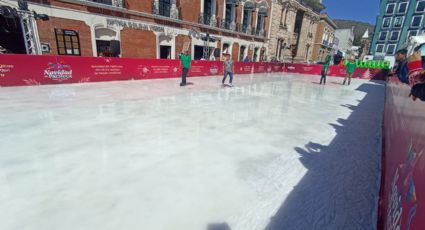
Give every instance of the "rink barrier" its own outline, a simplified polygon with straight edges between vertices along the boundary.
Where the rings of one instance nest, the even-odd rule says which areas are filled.
[[[0,56],[0,86],[12,86],[35,85],[94,82],[153,79],[170,78],[177,78],[181,76],[182,69],[179,60],[159,59],[121,58],[87,57],[32,55],[4,54]],[[278,72],[283,72],[314,75],[320,75],[322,65],[272,63],[262,62],[235,62],[235,74],[269,73]],[[199,61],[197,60],[192,62],[188,76],[193,77],[223,75],[223,64],[219,61]],[[357,69],[354,75],[355,78],[371,79],[382,79],[382,74],[380,69]],[[338,66],[331,66],[329,76],[345,76],[345,69]]]
[[[386,98],[384,115],[383,142],[383,152],[381,186],[379,217],[378,229],[389,229],[414,230],[425,229],[425,130],[425,103],[419,100],[413,101],[409,96],[411,88],[407,84],[403,84],[396,78],[390,77],[387,84],[386,91]]]

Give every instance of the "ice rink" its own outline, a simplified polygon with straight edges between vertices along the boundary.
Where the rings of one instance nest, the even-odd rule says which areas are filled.
[[[178,87],[179,79],[95,83],[85,84],[0,88],[0,229],[5,230],[263,230],[319,230],[375,229],[380,178],[381,128],[385,86],[381,83],[354,79],[351,86],[341,86],[342,78],[329,78],[326,86],[318,85],[319,77],[282,74],[260,74],[255,76],[239,75],[234,78],[235,88],[221,88],[219,77],[189,78],[194,84],[183,88]]]

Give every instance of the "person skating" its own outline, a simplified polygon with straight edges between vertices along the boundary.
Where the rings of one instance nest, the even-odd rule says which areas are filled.
[[[222,84],[223,86],[225,85],[225,81],[227,77],[227,74],[230,77],[229,84],[232,88],[233,87],[232,80],[233,82],[234,64],[233,60],[231,60],[230,55],[229,53],[225,53],[225,59],[223,63],[224,67],[224,76],[222,80]]]
[[[187,49],[184,53],[182,52],[179,57],[182,64],[182,80],[180,84],[180,86],[185,86],[186,84],[186,80],[187,74],[190,68],[192,60],[188,50]]]
[[[331,57],[332,56],[328,55],[325,60],[325,62],[322,67],[321,74],[320,84],[322,84],[323,81],[323,84],[326,84],[326,76],[329,69],[330,61],[331,61]]]
[[[343,82],[343,84],[344,86],[348,77],[348,85],[350,85],[352,76],[356,68],[356,64],[353,58],[350,58],[349,61],[346,66],[346,75]]]

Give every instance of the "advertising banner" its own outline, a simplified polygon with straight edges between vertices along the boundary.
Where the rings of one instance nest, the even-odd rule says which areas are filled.
[[[179,60],[159,59],[121,58],[97,57],[50,56],[4,54],[0,56],[0,86],[11,86],[34,85],[55,84],[111,81],[130,80],[156,79],[161,78],[177,78],[181,76],[182,68]],[[316,75],[320,75],[322,66],[320,65],[296,64],[273,63],[259,62],[235,62],[234,70],[236,74],[271,73],[283,72]],[[211,76],[223,74],[223,63],[219,61],[204,61],[196,60],[191,62],[191,66],[188,76],[193,77]],[[353,77],[357,78],[372,79],[382,78],[381,70],[377,69],[357,69]],[[331,76],[345,76],[345,69],[338,66],[331,66],[328,75]]]
[[[386,101],[384,115],[384,152],[380,202],[380,215],[379,229],[391,230],[395,229],[408,230],[420,230],[424,229],[425,223],[425,130],[425,102],[419,101],[414,101],[409,97],[410,89],[408,85],[400,83],[397,78],[391,78],[388,83],[386,89]]]

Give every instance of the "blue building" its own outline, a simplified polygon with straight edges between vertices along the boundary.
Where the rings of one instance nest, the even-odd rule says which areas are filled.
[[[411,36],[415,36],[424,33],[425,29],[425,21],[424,17],[425,11],[425,0],[380,0],[380,12],[375,27],[375,31],[371,45],[370,52],[371,55],[378,59],[385,57],[393,57],[395,53],[407,40]]]

